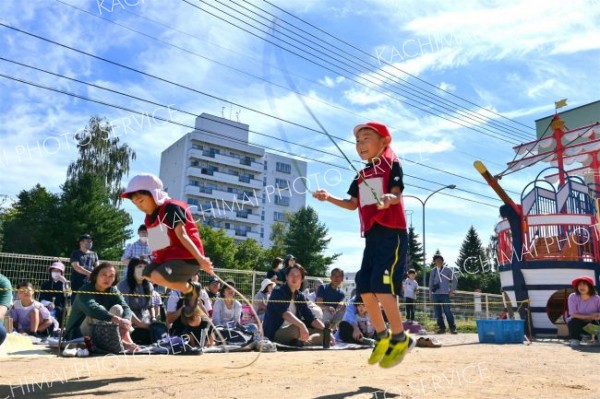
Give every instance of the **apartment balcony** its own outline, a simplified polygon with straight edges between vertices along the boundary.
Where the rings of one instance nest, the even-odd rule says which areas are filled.
[[[192,158],[219,163],[240,168],[257,173],[263,173],[263,165],[246,157],[239,158],[222,154],[213,153],[197,149],[190,149],[188,152],[188,156]]]
[[[207,206],[197,207],[197,212],[193,212],[199,215],[205,219],[209,217],[218,220],[223,220],[233,222],[241,222],[249,224],[258,225],[262,222],[260,215],[248,214],[242,210],[235,208],[231,211],[228,207],[223,208],[221,203],[215,203],[211,206]]]
[[[230,237],[234,238],[238,240],[243,240],[252,238],[260,242],[260,234],[256,232],[250,231],[246,231],[227,229],[229,230],[225,230],[226,234]]]

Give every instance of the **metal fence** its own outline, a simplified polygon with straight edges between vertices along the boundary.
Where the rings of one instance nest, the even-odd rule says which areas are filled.
[[[52,262],[59,260],[65,264],[65,277],[70,280],[72,269],[68,258],[56,258],[45,256],[5,253],[0,253],[0,272],[10,280],[14,286],[23,281],[30,281],[36,288],[40,287],[42,282],[48,280],[49,276],[48,269]],[[477,318],[496,318],[504,309],[501,295],[483,293],[479,294],[471,292],[457,291],[452,299],[452,310],[456,318],[467,320]],[[266,272],[260,271],[237,270],[229,269],[215,269],[215,271],[222,279],[235,281],[236,288],[249,299],[253,299],[260,286],[261,282],[266,276]],[[427,318],[433,318],[433,307],[430,300],[428,288],[418,288],[416,304],[416,312]],[[349,280],[344,280],[344,289],[348,300],[355,282]],[[308,276],[306,280],[306,288],[312,289],[318,277]],[[125,266],[120,262],[111,261],[119,268],[122,277]],[[201,272],[201,282],[204,286],[208,280],[207,274]],[[321,278],[326,284],[330,281],[326,278]]]

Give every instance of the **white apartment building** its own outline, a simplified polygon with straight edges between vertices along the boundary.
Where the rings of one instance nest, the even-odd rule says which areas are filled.
[[[270,246],[269,237],[272,223],[277,220],[284,221],[285,212],[294,212],[305,205],[305,194],[302,182],[297,182],[298,191],[293,189],[293,181],[306,176],[306,163],[275,154],[265,153],[264,148],[249,144],[249,125],[203,113],[196,119],[195,130],[187,134],[163,151],[161,155],[160,177],[171,197],[180,199],[188,203],[196,220],[201,223],[225,230],[227,235],[237,240],[252,238],[266,246]],[[287,181],[289,189],[282,187]]]

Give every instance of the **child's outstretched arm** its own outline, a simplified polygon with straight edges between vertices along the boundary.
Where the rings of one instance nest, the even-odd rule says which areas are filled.
[[[204,271],[210,275],[214,275],[213,267],[212,263],[209,258],[202,255],[199,250],[193,242],[189,237],[182,223],[178,223],[175,227],[175,232],[178,238],[187,251],[191,253]]]
[[[343,199],[339,198],[333,196],[323,189],[320,189],[313,192],[312,196],[317,199],[321,201],[326,201],[331,203],[342,208],[353,211],[357,209],[358,205],[358,201],[356,197],[351,197],[347,199]]]

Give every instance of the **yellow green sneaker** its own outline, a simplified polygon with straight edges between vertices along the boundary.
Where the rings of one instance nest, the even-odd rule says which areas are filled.
[[[404,359],[405,355],[413,349],[416,345],[416,341],[410,336],[408,332],[405,332],[407,338],[402,342],[398,342],[394,344],[390,344],[388,349],[383,357],[379,363],[380,366],[384,368],[389,368],[394,366],[400,363]]]
[[[371,354],[368,360],[368,364],[374,364],[378,363],[382,360],[386,353],[389,347],[391,337],[391,333],[389,331],[387,337],[380,339],[375,341],[375,345]]]

